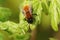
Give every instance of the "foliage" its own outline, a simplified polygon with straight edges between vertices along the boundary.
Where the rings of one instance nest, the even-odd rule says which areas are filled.
[[[3,4],[5,1],[6,0],[0,0],[0,4]]]
[[[56,0],[52,0],[50,4],[50,8],[49,9],[51,17],[51,24],[52,28],[56,31],[58,31],[58,15],[56,7],[57,8],[55,1]]]
[[[10,17],[12,13],[10,9],[8,8],[0,7],[0,21],[4,21],[2,22],[9,20],[9,16]]]
[[[26,0],[20,3],[19,9],[20,9],[19,20],[20,23],[16,23],[12,21],[9,21],[9,18],[11,15],[12,14],[12,11],[9,8],[5,8],[5,7],[0,7],[0,30],[2,30],[0,31],[0,40],[28,40],[30,38],[31,35],[30,34],[28,31],[29,30],[29,26],[30,26],[31,30],[35,29],[37,27],[37,25],[42,23],[46,24],[46,25],[44,25],[45,28],[47,28],[46,25],[51,25],[51,26],[53,30],[57,32],[58,31],[58,25],[60,21],[60,6],[59,5],[60,5],[59,1],[60,2],[59,0]],[[22,11],[23,11],[22,9],[23,9],[24,5],[28,4],[28,5],[31,5],[32,8],[33,8],[33,11],[32,14],[36,14],[36,15],[33,15],[34,21],[32,24],[29,25],[28,22],[26,20],[24,20],[25,17]],[[48,21],[46,18],[43,18],[48,15],[48,18],[50,18],[50,20],[49,19],[50,23]],[[44,21],[47,21],[47,22],[44,22]],[[9,38],[7,39],[7,37]],[[53,38],[52,40],[54,40]],[[43,20],[43,23],[42,20]],[[5,38],[5,39],[2,39]],[[5,35],[5,34],[7,34]],[[6,35],[8,35],[6,36]],[[44,17],[43,17],[44,16]],[[44,19],[44,20],[43,20]],[[48,26],[49,27],[49,26]]]
[[[2,22],[0,23],[0,28],[2,31],[5,31],[5,32],[3,32],[5,34],[6,31],[7,35],[9,36],[9,39],[11,39],[11,40],[27,40],[29,38],[28,35],[31,35],[27,33],[26,34],[24,33],[24,29],[20,28],[19,27],[18,24],[15,23],[10,21]],[[5,36],[7,40],[7,36]],[[0,32],[2,33],[1,31]],[[3,36],[4,37],[4,36]]]

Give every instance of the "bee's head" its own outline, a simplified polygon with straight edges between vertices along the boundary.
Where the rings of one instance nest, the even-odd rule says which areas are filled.
[[[27,5],[22,9],[26,12],[29,10],[29,6]]]

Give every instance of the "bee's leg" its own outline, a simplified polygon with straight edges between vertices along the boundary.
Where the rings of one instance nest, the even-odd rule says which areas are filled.
[[[31,31],[30,25],[29,23],[29,27],[28,32],[31,33],[32,29]]]
[[[26,18],[22,19],[25,21],[26,21]]]
[[[37,16],[37,14],[33,14],[31,15]]]
[[[36,15],[35,16],[38,14],[32,12],[34,11],[33,8],[31,8],[32,15]]]

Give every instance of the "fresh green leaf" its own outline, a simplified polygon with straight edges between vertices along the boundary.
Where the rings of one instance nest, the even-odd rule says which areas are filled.
[[[1,32],[0,35],[0,40],[3,40],[3,36]]]
[[[0,21],[7,21],[11,15],[12,14],[10,9],[8,8],[0,7]]]
[[[51,25],[54,31],[58,31],[58,14],[56,9],[56,5],[54,0],[52,0],[50,6],[49,10],[51,15]]]

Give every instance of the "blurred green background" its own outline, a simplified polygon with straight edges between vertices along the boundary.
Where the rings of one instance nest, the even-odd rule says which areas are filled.
[[[12,13],[9,19],[9,20],[13,21],[17,23],[19,23],[19,13],[20,11],[19,10],[20,0],[0,0],[0,6],[8,8],[12,11]]]

